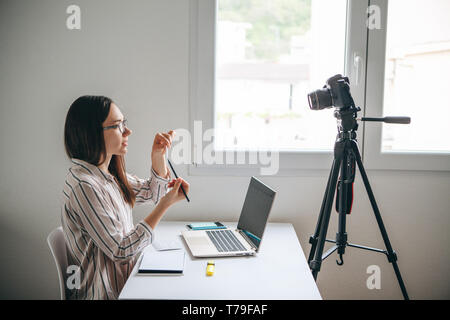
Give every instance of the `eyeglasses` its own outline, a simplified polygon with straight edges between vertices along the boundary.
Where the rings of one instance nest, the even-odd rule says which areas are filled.
[[[127,126],[127,121],[125,118],[123,121],[119,122],[119,124],[109,126],[105,127],[103,127],[104,130],[113,129],[119,128],[119,131],[123,134],[125,130],[125,128],[129,128]]]

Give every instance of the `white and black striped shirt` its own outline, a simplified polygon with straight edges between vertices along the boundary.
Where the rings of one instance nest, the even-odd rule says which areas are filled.
[[[138,258],[141,251],[154,240],[154,231],[143,219],[134,227],[131,206],[125,202],[114,177],[95,166],[79,159],[71,159],[74,164],[69,170],[63,189],[64,202],[62,206],[61,220],[68,250],[68,264],[79,266],[80,284],[79,289],[72,289],[68,291],[68,296],[73,299],[117,299]],[[152,168],[150,179],[144,180],[127,173],[128,180],[136,194],[136,205],[152,202],[157,205],[160,198],[166,194],[169,179],[160,178]]]

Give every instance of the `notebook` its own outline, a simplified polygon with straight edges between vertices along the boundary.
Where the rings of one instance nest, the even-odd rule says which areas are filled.
[[[137,273],[144,274],[165,274],[180,275],[183,273],[185,257],[185,251],[180,249],[179,250],[161,251],[155,251],[153,248],[149,247],[143,252],[143,256]]]

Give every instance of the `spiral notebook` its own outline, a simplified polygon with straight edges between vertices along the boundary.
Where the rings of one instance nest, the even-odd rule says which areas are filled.
[[[185,258],[185,251],[181,249],[176,250],[164,251],[157,251],[150,247],[149,247],[143,252],[143,256],[137,273],[144,274],[151,274],[158,275],[156,274],[171,275],[182,275],[183,273]]]

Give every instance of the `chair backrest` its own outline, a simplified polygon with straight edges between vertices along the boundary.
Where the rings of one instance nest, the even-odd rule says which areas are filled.
[[[47,240],[48,243],[56,264],[59,280],[61,300],[65,300],[67,296],[66,295],[66,288],[65,283],[67,278],[66,273],[68,263],[67,256],[67,252],[65,240],[63,232],[62,227],[59,227],[55,229],[48,235]]]

